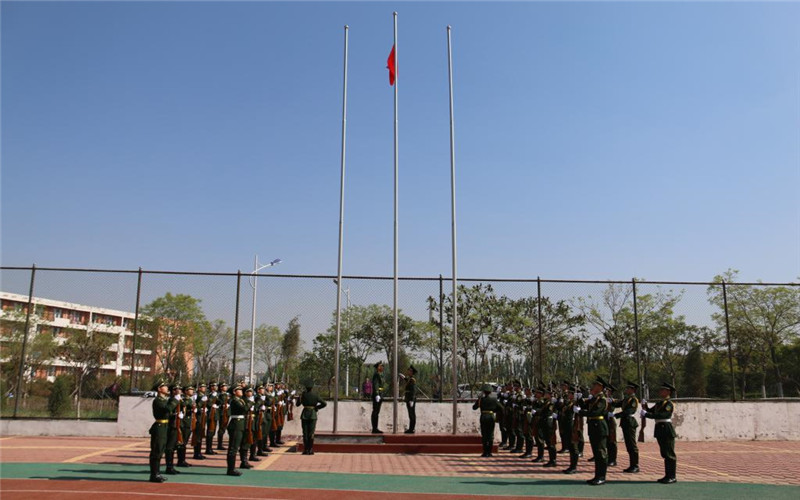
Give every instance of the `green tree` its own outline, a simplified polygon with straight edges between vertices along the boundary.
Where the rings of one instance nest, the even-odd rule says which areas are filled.
[[[23,310],[16,311],[3,311],[0,321],[0,371],[9,388],[15,390],[15,397],[23,397],[27,392],[27,381],[31,379],[36,372],[51,363],[56,353],[57,345],[45,326],[40,326],[40,316],[36,314],[31,314],[28,338],[26,347],[24,365],[22,366],[23,378],[20,388],[21,394],[16,394],[22,360],[22,349],[25,332],[25,322],[26,314]]]
[[[212,377],[221,378],[223,369],[228,363],[231,356],[233,337],[233,330],[222,320],[218,319],[212,322],[207,321],[197,322],[193,341],[194,361],[194,375],[196,380],[204,381]]]
[[[51,417],[61,417],[70,411],[70,395],[72,389],[69,377],[65,375],[61,375],[56,378],[48,398],[47,408]]]
[[[283,366],[283,380],[288,382],[290,377],[294,372],[298,364],[297,359],[301,342],[300,338],[301,328],[298,315],[289,322],[283,336],[281,346],[281,359]]]
[[[195,339],[199,332],[207,326],[205,316],[200,304],[201,300],[188,295],[181,294],[173,295],[169,292],[141,308],[141,315],[144,319],[144,329],[149,335],[151,345],[160,362],[162,370],[170,381],[176,381],[179,376],[186,374],[185,354],[195,343]]]
[[[682,391],[685,396],[694,397],[706,397],[706,380],[702,349],[699,345],[695,345],[689,351],[684,360]]]
[[[390,365],[398,361],[393,359],[394,347],[394,314],[393,309],[386,305],[375,305],[370,311],[369,318],[363,326],[364,341],[370,345],[372,350],[385,353]],[[420,344],[419,331],[414,329],[414,321],[398,310],[398,354],[401,346],[411,350],[417,349]]]
[[[66,341],[58,350],[59,356],[73,368],[75,376],[75,393],[77,418],[81,419],[81,397],[84,383],[88,377],[95,375],[100,366],[107,362],[108,350],[115,339],[111,336],[102,333],[89,330],[73,329],[67,329],[68,336]]]

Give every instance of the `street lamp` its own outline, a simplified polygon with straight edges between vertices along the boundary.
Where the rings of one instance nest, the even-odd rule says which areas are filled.
[[[345,393],[346,397],[349,397],[349,367],[350,345],[350,336],[352,333],[350,330],[350,317],[349,314],[347,318],[348,338],[346,354],[347,357],[346,362],[346,381]],[[340,290],[346,295],[347,302],[346,311],[350,312],[349,311],[351,305],[350,290],[349,285],[348,288]],[[333,281],[338,287],[338,279],[334,278]],[[338,392],[338,386],[337,389]]]
[[[253,303],[252,312],[251,335],[251,341],[250,364],[248,383],[252,384],[254,376],[254,359],[255,337],[255,327],[257,288],[257,273],[261,270],[278,264],[282,262],[281,259],[276,259],[266,264],[259,265],[258,261],[258,257],[256,254],[254,264],[254,270],[251,274],[250,279],[250,284],[253,289]]]

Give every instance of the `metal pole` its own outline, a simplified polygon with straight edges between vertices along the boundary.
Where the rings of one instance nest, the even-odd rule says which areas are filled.
[[[457,342],[457,327],[458,323],[457,306],[457,266],[456,197],[455,158],[453,96],[453,81],[451,35],[451,26],[447,26],[448,71],[449,83],[450,134],[451,182],[451,225],[452,247],[452,299],[454,311],[453,317],[454,359]],[[458,413],[457,398],[453,397],[453,418],[452,433],[457,435],[457,417]],[[454,363],[453,376],[453,388],[455,396],[457,389],[457,375]]]
[[[34,288],[36,266],[33,264],[31,268],[31,277],[29,289],[29,296],[26,314],[26,318],[24,330],[19,372],[15,392],[15,400],[14,405],[13,418],[17,418],[19,402],[22,396],[20,388],[24,374],[28,335],[30,326],[30,318],[33,306],[32,303]]]
[[[439,307],[440,311],[439,316],[439,382],[440,386],[439,391],[439,402],[441,403],[443,399],[443,395],[444,383],[443,379],[444,375],[443,358],[443,333],[444,327],[443,302],[444,298],[443,285],[443,279],[441,273],[439,276]]]
[[[342,130],[341,162],[340,185],[339,224],[338,257],[337,271],[336,320],[336,332],[334,372],[334,388],[333,433],[337,433],[338,415],[340,347],[342,272],[343,234],[345,170],[346,148],[346,120],[347,98],[347,75],[348,53],[348,39],[349,27],[344,25],[344,55],[343,78],[343,97]]]
[[[133,329],[133,342],[131,356],[131,377],[130,391],[133,391],[136,385],[136,351],[138,328],[138,324],[140,305],[141,292],[142,274],[142,268],[139,266],[138,274],[136,298],[135,315]]]
[[[254,369],[254,349],[255,343],[254,339],[255,335],[255,327],[256,305],[257,296],[258,260],[257,255],[255,255],[254,263],[253,280],[252,286],[253,290],[252,310],[251,333],[250,360],[249,376],[248,383],[253,385]]]
[[[394,333],[393,346],[393,372],[392,376],[393,386],[393,433],[397,433],[399,387],[398,386],[398,332],[399,328],[398,317],[398,162],[398,93],[399,71],[397,62],[398,58],[397,35],[397,12],[393,12],[394,55],[395,80],[394,85],[394,256],[393,297]]]
[[[736,387],[734,371],[730,331],[729,320],[729,315],[727,299],[726,284],[724,280],[722,282],[723,297],[725,320],[728,352],[730,373],[731,375],[731,393],[732,401],[736,402]]]
[[[231,379],[231,389],[235,386],[237,350],[238,342],[239,319],[241,279],[241,271],[237,270],[236,302],[235,307],[234,334],[232,366]]]
[[[634,327],[636,347],[636,353],[637,375],[640,386],[643,390],[644,386],[644,382],[642,379],[639,332],[637,298],[636,280],[634,277],[632,280],[633,306],[634,316]]]
[[[542,315],[542,307],[541,282],[540,277],[537,277],[537,309],[538,307],[537,316],[538,322],[539,344],[539,352],[538,375],[540,383],[544,383],[543,376],[543,338]]]

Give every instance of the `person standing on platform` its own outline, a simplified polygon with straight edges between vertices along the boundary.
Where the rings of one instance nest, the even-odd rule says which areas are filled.
[[[372,402],[372,412],[371,416],[372,432],[374,434],[381,434],[383,433],[378,427],[379,418],[384,388],[384,384],[382,374],[384,370],[384,366],[382,361],[378,361],[375,365],[375,371],[372,378],[373,393]]]
[[[416,410],[415,406],[416,402],[416,396],[417,392],[415,374],[416,376],[417,371],[413,366],[409,366],[406,376],[406,382],[404,394],[404,399],[407,409],[409,417],[409,426],[405,433],[408,434],[415,434],[416,414]]]
[[[241,472],[235,469],[236,461],[236,456],[242,447],[245,427],[245,418],[247,411],[247,407],[243,398],[243,388],[237,385],[233,390],[233,395],[230,399],[230,413],[228,426],[227,430],[229,438],[227,450],[227,475],[234,476],[241,476]]]
[[[167,480],[160,473],[160,462],[166,448],[168,427],[170,414],[174,412],[178,404],[179,397],[169,397],[169,385],[163,380],[156,383],[154,389],[158,393],[152,404],[152,410],[154,421],[149,431],[151,437],[150,446],[149,466],[150,470],[150,482],[161,483]]]
[[[306,390],[297,398],[298,401],[297,405],[302,407],[301,419],[301,423],[303,435],[303,455],[314,455],[313,449],[317,416],[317,412],[327,406],[326,402],[317,394],[313,392],[314,382],[310,379],[306,379],[303,384]]]
[[[485,384],[482,388],[483,395],[474,403],[473,410],[480,410],[480,415],[479,420],[481,432],[482,440],[483,453],[480,457],[492,457],[492,449],[494,442],[494,431],[498,413],[502,414],[504,407],[495,397],[491,395],[492,388],[489,384]]]
[[[625,390],[625,397],[620,401],[613,402],[612,405],[621,410],[613,416],[620,419],[619,426],[622,430],[627,453],[629,456],[629,468],[622,470],[626,473],[639,473],[638,460],[638,447],[636,439],[636,431],[638,424],[636,418],[639,408],[639,402],[635,394],[639,387],[638,385],[628,380]]]
[[[674,411],[674,404],[671,399],[672,392],[676,390],[673,386],[668,383],[664,382],[659,389],[659,396],[663,399],[648,409],[644,403],[639,414],[643,417],[655,420],[654,436],[658,442],[661,456],[664,460],[665,472],[665,476],[657,481],[663,484],[672,484],[677,482],[676,477],[677,458],[675,452],[675,441],[676,433],[671,420],[672,415]]]
[[[608,459],[607,445],[608,433],[608,427],[606,421],[608,410],[608,404],[603,391],[607,384],[601,377],[597,377],[591,388],[590,393],[585,402],[587,406],[580,411],[579,415],[587,417],[589,437],[594,457],[595,476],[586,482],[591,485],[601,485],[606,483],[606,475]]]

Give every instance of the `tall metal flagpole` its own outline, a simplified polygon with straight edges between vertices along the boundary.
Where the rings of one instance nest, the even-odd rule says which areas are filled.
[[[393,301],[394,321],[393,370],[393,433],[397,433],[398,407],[399,388],[398,387],[398,326],[398,116],[398,76],[399,70],[397,62],[398,58],[397,35],[397,12],[393,12],[394,54],[394,67],[395,71],[394,94],[394,276],[393,283],[394,297]]]
[[[349,28],[346,24],[344,27],[344,57],[343,80],[343,107],[342,130],[341,164],[340,187],[339,222],[339,235],[337,281],[336,318],[335,368],[333,426],[333,433],[337,432],[338,415],[339,383],[340,339],[341,317],[342,260],[343,244],[344,193],[345,170],[346,122],[347,94],[348,37]]]
[[[457,282],[457,250],[456,227],[456,201],[455,166],[454,126],[453,97],[452,61],[451,40],[451,26],[447,26],[448,68],[449,81],[450,127],[451,185],[451,204],[452,220],[451,224],[452,234],[452,275],[453,329],[452,379],[453,389],[453,424],[452,433],[457,434],[457,416],[458,412],[457,399],[457,341],[458,337],[457,330],[458,321]]]

